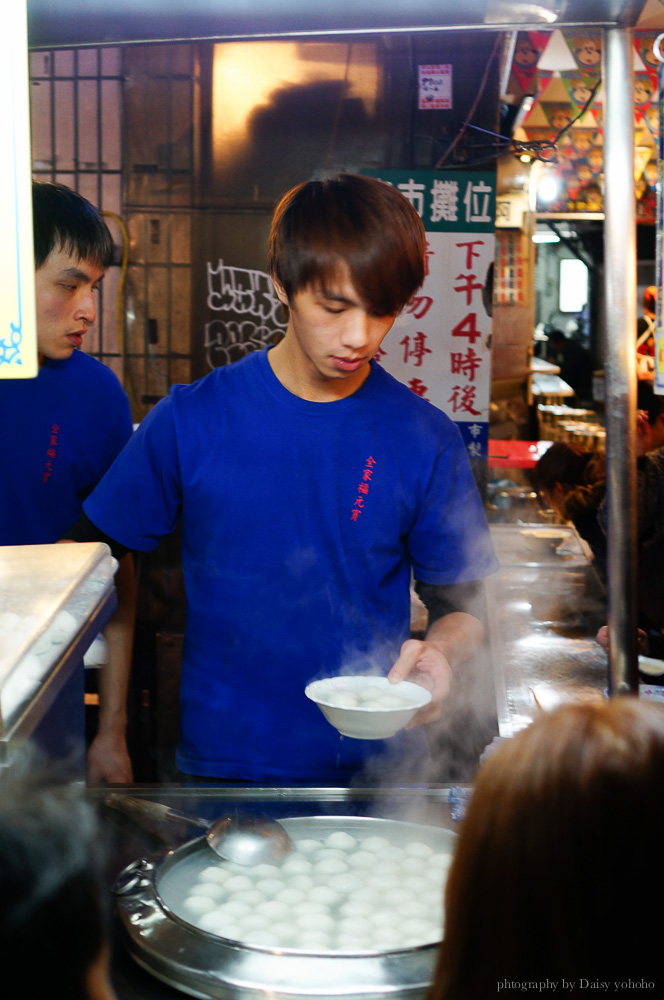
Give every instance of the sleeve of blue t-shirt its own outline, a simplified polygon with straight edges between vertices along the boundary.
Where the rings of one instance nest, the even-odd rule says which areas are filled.
[[[461,583],[480,579],[494,572],[499,568],[479,494],[460,433],[451,421],[446,421],[441,432],[439,446],[429,483],[415,522],[408,536],[408,549],[415,579],[424,583],[439,584]]]
[[[181,512],[181,484],[178,457],[177,437],[174,424],[171,396],[159,402],[143,421],[126,446],[83,506],[84,512],[91,521],[107,535],[129,548],[141,551],[151,551],[162,538],[175,528]]]

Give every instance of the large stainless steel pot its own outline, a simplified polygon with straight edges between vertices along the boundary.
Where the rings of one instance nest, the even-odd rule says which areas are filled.
[[[190,995],[201,998],[256,997],[268,994],[275,999],[343,997],[349,1000],[369,1000],[387,995],[416,997],[424,994],[431,981],[436,955],[436,945],[362,953],[318,953],[244,945],[202,931],[177,915],[166,903],[161,891],[173,869],[202,853],[214,856],[202,837],[162,856],[137,860],[121,872],[114,887],[119,917],[128,949],[135,960],[157,978]],[[281,821],[291,836],[322,838],[341,829],[361,839],[376,833],[398,844],[418,839],[439,851],[452,852],[456,836],[451,831],[420,824],[367,817],[296,817]]]

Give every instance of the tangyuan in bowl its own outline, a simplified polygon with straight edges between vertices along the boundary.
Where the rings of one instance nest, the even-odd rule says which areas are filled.
[[[544,529],[528,529],[519,531],[521,536],[532,551],[540,555],[555,555],[558,548],[566,538],[565,534],[555,530],[543,528]]]
[[[407,681],[392,684],[386,677],[372,676],[338,676],[313,682],[305,688],[305,695],[316,703],[326,718],[342,735],[364,739],[379,739],[392,736],[410,722],[419,710],[431,701],[431,693],[420,685]]]

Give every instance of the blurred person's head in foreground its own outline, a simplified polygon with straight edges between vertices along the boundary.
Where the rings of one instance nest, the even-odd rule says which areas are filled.
[[[429,1000],[479,1000],[495,994],[500,981],[568,980],[640,979],[650,968],[647,957],[653,941],[643,928],[652,904],[659,900],[664,883],[655,849],[650,866],[647,861],[651,845],[660,845],[664,836],[664,707],[626,697],[603,703],[574,703],[540,716],[532,725],[504,743],[481,767],[460,835],[445,894],[445,935]]]
[[[102,861],[94,812],[78,786],[59,783],[39,769],[39,763],[20,760],[0,776],[0,965],[4,982],[19,984],[12,995],[57,1000],[113,1000],[114,995],[109,979],[107,914],[102,879]]]

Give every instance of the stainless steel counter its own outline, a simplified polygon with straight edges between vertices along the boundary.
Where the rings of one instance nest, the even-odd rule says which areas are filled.
[[[594,638],[599,627],[607,622],[605,592],[589,557],[587,547],[572,526],[521,525],[492,525],[491,530],[501,569],[486,581],[492,665],[494,673],[500,735],[509,736],[530,723],[541,709],[548,710],[565,701],[602,699],[607,685],[607,657]],[[561,534],[560,548],[537,551],[528,544],[527,531],[546,528]]]

